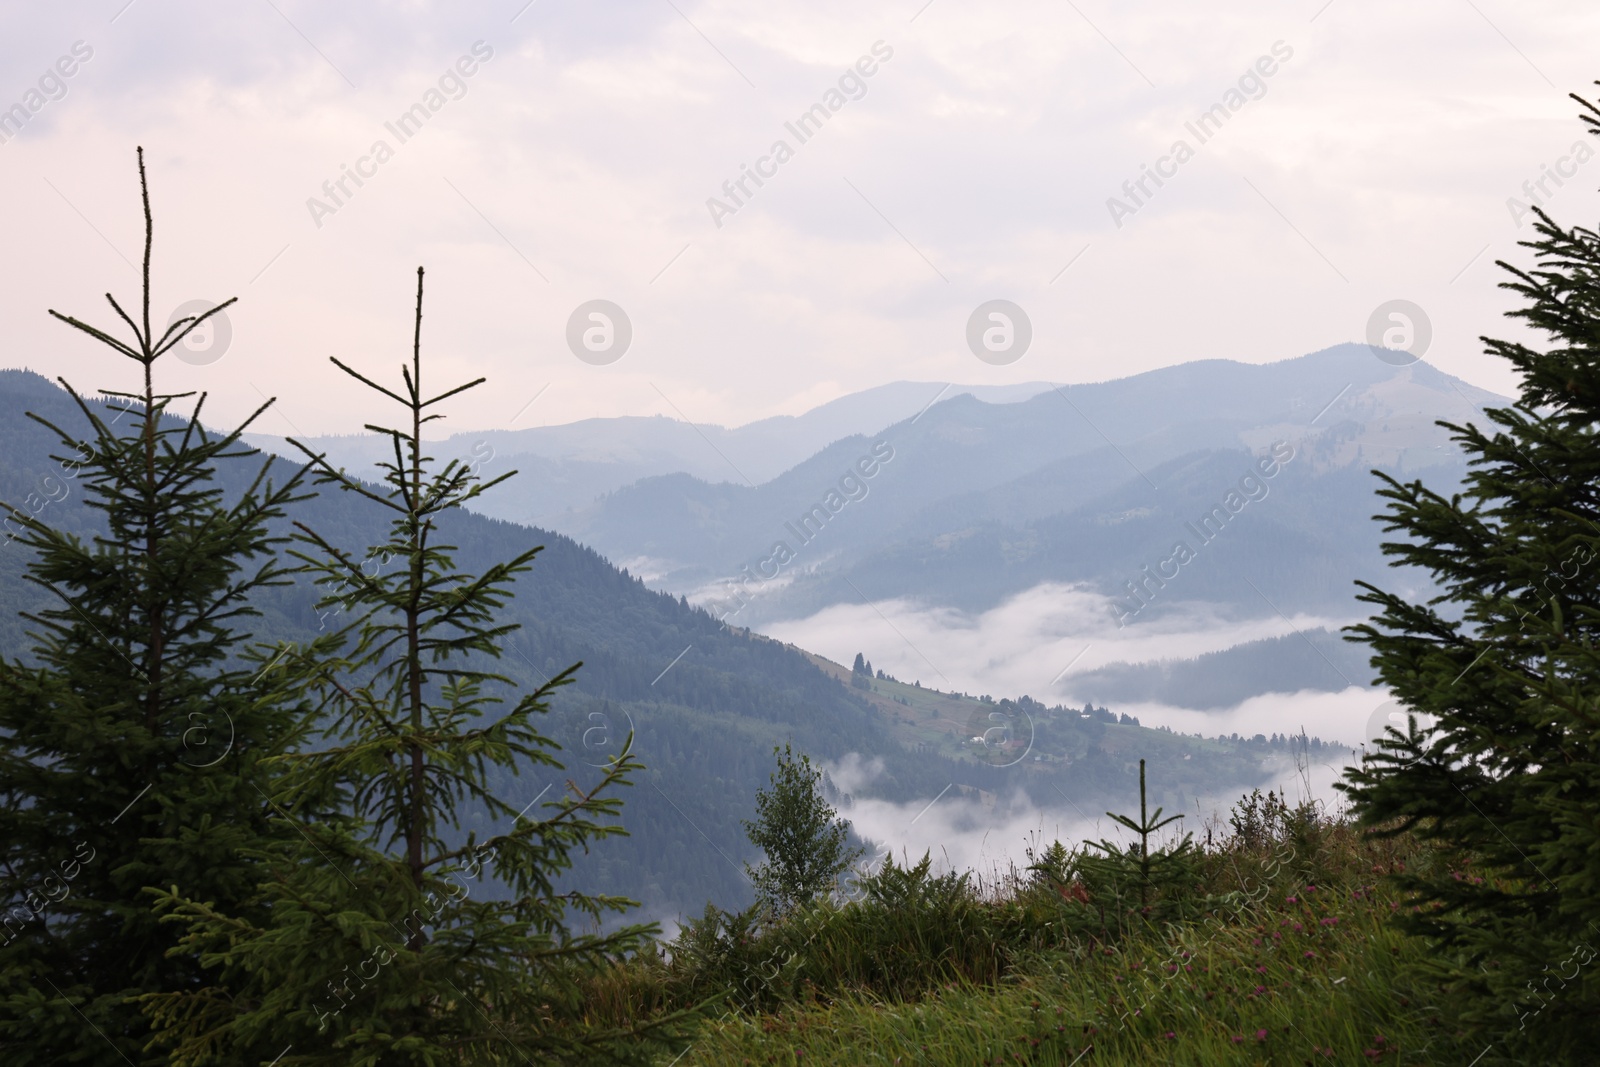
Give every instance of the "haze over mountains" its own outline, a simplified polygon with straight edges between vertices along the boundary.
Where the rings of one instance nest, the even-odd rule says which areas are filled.
[[[846,395],[798,416],[776,416],[733,428],[693,424],[660,416],[604,418],[517,430],[493,430],[456,433],[440,442],[440,456],[486,461],[520,470],[517,490],[500,500],[484,500],[484,512],[502,519],[558,529],[606,494],[648,477],[680,473],[711,482],[759,483],[771,480],[841,438],[870,433],[916,414],[938,400],[970,394],[993,404],[1022,400],[1052,388],[1048,383],[967,386],[896,382]],[[367,433],[305,439],[351,470],[369,470],[385,457],[386,442]],[[280,436],[250,433],[247,438],[258,447],[287,456],[300,455]]]
[[[1114,709],[1047,706],[1035,701],[985,701],[880,678],[846,686],[847,670],[723,621],[675,596],[653,590],[569,537],[476,514],[453,512],[439,526],[461,566],[472,574],[534,545],[545,546],[505,607],[504,621],[517,627],[493,667],[527,690],[580,660],[574,683],[558,693],[540,730],[562,745],[563,770],[535,767],[493,781],[495,795],[521,805],[591,779],[628,741],[647,767],[627,795],[623,821],[632,834],[597,847],[570,876],[586,886],[644,901],[649,915],[670,921],[713,900],[725,906],[748,903],[750,891],[739,865],[754,856],[741,824],[770,771],[773,745],[789,741],[835,771],[838,802],[850,806],[863,832],[890,846],[941,848],[952,861],[974,866],[1020,848],[1030,829],[1068,838],[1093,829],[1092,813],[1123,804],[1137,789],[1139,760],[1147,758],[1164,802],[1181,809],[1231,801],[1240,792],[1286,780],[1287,725],[1247,739],[1206,740],[1140,725]],[[84,418],[61,388],[31,371],[6,370],[0,381],[0,498],[31,511],[61,531],[84,538],[96,534],[95,513],[83,507],[84,483],[64,464],[61,444],[27,412],[74,432]],[[255,598],[262,615],[245,623],[262,643],[301,641],[351,621],[318,601],[322,592],[302,576]],[[388,516],[358,495],[331,491],[296,504],[291,516],[358,557],[384,538]],[[52,594],[24,578],[30,556],[20,542],[0,541],[0,654],[27,658],[31,644],[20,611],[36,611]],[[218,482],[236,494],[256,471],[257,460],[240,457],[220,464]],[[1308,751],[1325,763],[1349,753],[1317,744]],[[484,813],[467,813],[465,829],[494,830]],[[995,734],[994,714],[1008,716],[1001,742],[972,739]]]
[[[986,388],[903,382],[844,397],[796,419],[768,419],[732,431],[657,418],[596,420],[533,430],[456,434],[439,451],[521,470],[516,486],[484,509],[499,518],[542,521],[713,614],[843,660],[861,649],[898,676],[948,688],[1216,711],[1269,693],[1357,691],[1370,682],[1363,653],[1331,632],[1360,615],[1352,581],[1405,582],[1383,565],[1372,468],[1446,488],[1461,475],[1461,460],[1437,420],[1466,421],[1502,399],[1421,362],[1395,367],[1365,345],[1348,344],[1268,365],[1205,360],[1093,385]],[[325,437],[314,443],[354,470],[372,461],[373,441]]]
[[[738,864],[748,852],[738,821],[766,774],[772,744],[791,739],[832,768],[864,833],[892,845],[946,848],[958,863],[980,866],[1033,830],[1090,832],[1089,813],[1117,806],[1137,781],[1137,757],[1148,757],[1167,802],[1180,811],[1286,780],[1284,737],[1301,731],[1354,745],[1387,695],[1368,688],[1362,653],[1330,630],[1359,616],[1350,577],[1400,580],[1382,566],[1371,465],[1448,488],[1462,468],[1436,418],[1463,420],[1497,399],[1422,363],[1395,368],[1354,344],[1263,367],[1211,360],[1096,385],[972,389],[904,382],[843,398],[804,416],[724,431],[663,419],[602,420],[531,430],[456,434],[436,450],[473,461],[484,475],[523,470],[447,529],[469,569],[533,543],[548,546],[508,610],[518,630],[501,669],[528,686],[581,659],[577,684],[559,697],[549,726],[580,780],[632,731],[648,770],[628,802],[629,838],[610,844],[579,872],[590,884],[638,898],[666,920],[709,899],[737,903],[748,891]],[[35,374],[0,374],[4,498],[40,502],[54,524],[86,534],[77,490],[59,477],[48,432],[21,414],[31,409],[65,426],[81,418],[58,388]],[[304,638],[324,624],[312,588],[295,585],[264,598],[261,639]],[[375,522],[354,500],[319,496],[296,516],[354,550],[379,539]],[[989,746],[971,744],[999,707],[1013,725],[1022,762],[996,766]],[[372,437],[309,441],[357,472],[378,456]],[[38,591],[20,580],[23,555],[14,546],[0,560],[10,607],[32,607]],[[864,691],[839,683],[844,671],[800,651],[847,663],[861,651],[885,674]],[[1314,789],[1332,779],[1349,750],[1321,747],[1309,771]],[[506,520],[547,509],[552,496],[565,502],[554,531]],[[559,783],[534,777],[500,782],[507,795],[529,798]],[[13,610],[0,623],[0,642],[15,655],[28,644]]]

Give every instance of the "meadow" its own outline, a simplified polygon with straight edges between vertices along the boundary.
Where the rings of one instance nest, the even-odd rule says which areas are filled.
[[[1483,1050],[1449,1016],[1428,976],[1426,943],[1399,930],[1394,918],[1409,905],[1385,876],[1437,864],[1436,856],[1410,836],[1376,837],[1310,804],[1291,806],[1272,793],[1243,798],[1203,848],[1171,837],[1151,849],[1152,861],[1172,860],[1165,871],[1141,873],[1137,843],[1117,851],[1055,844],[1030,852],[1031,865],[979,877],[891,859],[843,893],[780,916],[708,908],[671,941],[606,973],[588,992],[588,1025],[619,1025],[646,1015],[701,1004],[710,1008],[688,1051],[658,1060],[679,1065],[812,1064],[1147,1064],[1468,1063]]]

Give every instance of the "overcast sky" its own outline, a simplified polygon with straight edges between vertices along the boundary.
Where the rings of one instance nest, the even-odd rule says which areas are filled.
[[[326,363],[334,354],[371,373],[390,373],[409,352],[415,266],[429,268],[424,342],[435,383],[486,374],[492,386],[451,411],[452,428],[530,426],[591,416],[659,413],[732,426],[896,379],[979,382],[1100,380],[1203,357],[1269,362],[1363,337],[1373,310],[1391,298],[1413,300],[1432,320],[1428,361],[1492,390],[1511,391],[1510,376],[1481,354],[1478,334],[1506,332],[1496,258],[1527,259],[1513,215],[1528,181],[1564,221],[1594,224],[1600,162],[1571,155],[1584,136],[1567,92],[1592,89],[1600,11],[1594,4],[1456,0],[1211,3],[812,3],[645,0],[339,5],[283,0],[213,4],[114,0],[10,7],[0,48],[0,189],[6,220],[0,286],[4,363],[63,375],[81,387],[131,387],[131,372],[45,316],[48,307],[108,322],[103,291],[133,298],[141,236],[133,147],[145,145],[156,212],[156,319],[185,303],[237,296],[227,350],[209,364],[166,361],[166,387],[210,389],[218,421],[277,394],[281,408],[261,430],[352,431],[380,410]],[[1006,366],[980,361],[967,345],[968,318],[989,299],[1013,300],[1032,321],[1031,347]],[[629,348],[605,366],[582,361],[567,346],[568,319],[591,299],[612,300],[632,322]],[[786,126],[818,103],[828,118],[804,142]],[[762,184],[723,192],[747,167],[766,171]],[[1131,197],[1145,165],[1169,175]],[[1221,130],[1188,128],[1217,105]],[[425,123],[396,125],[415,104]]]

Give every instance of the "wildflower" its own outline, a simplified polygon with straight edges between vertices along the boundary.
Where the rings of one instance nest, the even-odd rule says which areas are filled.
[[[1298,933],[1303,931],[1303,924],[1296,922],[1293,926],[1294,931]]]
[[[1339,921],[1337,917],[1329,917],[1321,920],[1320,925],[1327,927],[1329,927],[1337,925]]]
[[[1298,903],[1298,898],[1295,896],[1290,896],[1286,898],[1286,903],[1291,905]]]
[[[1316,952],[1307,950],[1304,954],[1304,958],[1311,959],[1316,958]]]
[[[1174,1031],[1168,1031],[1165,1035],[1167,1039],[1176,1039],[1177,1035]]]
[[[1256,1039],[1258,1042],[1265,1041],[1268,1035],[1268,1031],[1265,1029],[1258,1029],[1256,1033]]]
[[[1245,1040],[1243,1036],[1234,1035],[1231,1039],[1232,1042],[1236,1044],[1241,1044]]]

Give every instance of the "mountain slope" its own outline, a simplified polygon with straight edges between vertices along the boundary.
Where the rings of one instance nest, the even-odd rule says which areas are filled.
[[[1226,780],[1245,788],[1263,779],[1267,749],[1229,743],[1204,743],[1129,724],[1110,724],[1060,708],[1038,710],[1041,729],[1055,731],[1048,750],[1080,760],[1092,752],[1118,752],[1116,760],[1089,759],[1069,772],[1065,762],[1022,762],[997,767],[986,749],[942,729],[936,745],[911,732],[876,689],[865,692],[841,684],[842,670],[775,641],[724,624],[684,600],[654,590],[570,538],[470,513],[456,513],[440,526],[464,569],[475,572],[534,543],[544,546],[530,573],[520,579],[506,619],[522,626],[509,640],[500,669],[523,685],[535,685],[574,662],[583,661],[574,685],[560,692],[544,730],[563,746],[567,768],[497,781],[497,794],[521,807],[574,781],[581,787],[629,737],[648,768],[626,799],[623,822],[633,836],[604,843],[571,875],[588,889],[632,895],[660,917],[698,910],[708,898],[730,906],[750,897],[739,865],[751,855],[740,824],[771,769],[771,746],[786,739],[831,765],[854,753],[879,769],[857,796],[920,806],[938,795],[1020,795],[1046,809],[1066,801],[1097,811],[1109,793],[1130,788],[1138,756],[1147,754],[1174,790],[1190,794]],[[81,506],[83,487],[49,459],[55,438],[23,413],[35,411],[66,429],[79,427],[82,416],[60,389],[31,372],[7,371],[0,381],[0,496],[19,507],[46,500],[40,515],[61,528],[92,536],[92,514]],[[321,494],[296,508],[292,517],[356,554],[375,541],[387,516],[352,493]],[[317,590],[304,583],[273,590],[261,599],[255,635],[263,641],[302,639],[342,620],[316,611]],[[51,594],[21,579],[27,558],[19,545],[9,544],[0,551],[0,653],[25,656],[28,643],[16,612],[33,608]],[[241,459],[224,465],[218,480],[236,490],[259,461]],[[946,703],[984,722],[995,706],[951,696]],[[489,829],[487,822],[469,815],[467,828]]]
[[[735,622],[812,644],[840,625],[926,656],[880,609],[905,617],[944,649],[939,666],[981,683],[996,654],[1018,661],[1064,632],[1039,612],[1070,612],[1061,622],[1085,644],[1143,643],[1140,655],[1167,656],[1157,635],[1238,626],[1242,634],[1267,620],[1273,629],[1342,624],[1360,615],[1354,581],[1400,582],[1425,596],[1424,576],[1394,574],[1382,555],[1372,466],[1448,492],[1463,474],[1462,461],[1438,420],[1467,421],[1499,399],[1420,362],[1401,369],[1376,358],[1366,346],[1346,345],[1264,367],[1214,361],[1171,367],[1123,380],[1054,390],[1000,409],[966,397],[941,403],[875,437],[843,440],[760,487],[705,483],[683,474],[643,480],[573,516],[568,527],[606,553],[644,568],[653,585],[682,592]],[[1303,655],[1297,650],[1268,671],[1235,671],[1229,661],[1211,656],[1174,674],[1154,658],[1051,686],[1052,699],[1159,699],[1204,711],[1272,692],[1337,691],[1371,682],[1364,664]],[[854,498],[827,498],[856,459],[876,449],[893,453]],[[1238,662],[1260,666],[1259,657],[1242,650]],[[1070,607],[1050,590],[1070,591]]]
[[[797,416],[775,416],[730,429],[712,425],[696,425],[660,416],[595,419],[520,430],[488,430],[454,434],[437,443],[435,455],[496,464],[496,469],[518,469],[523,475],[514,491],[483,500],[481,513],[533,525],[558,524],[605,494],[648,477],[684,473],[710,483],[762,484],[844,437],[875,432],[914,415],[936,400],[971,395],[996,405],[1017,402],[1051,388],[1042,382],[1005,386],[968,386],[934,383],[896,382],[849,394]],[[387,443],[369,434],[315,437],[305,443],[328,453],[331,461],[365,477],[386,454]],[[259,448],[291,458],[299,454],[280,437],[254,433],[247,438]]]

